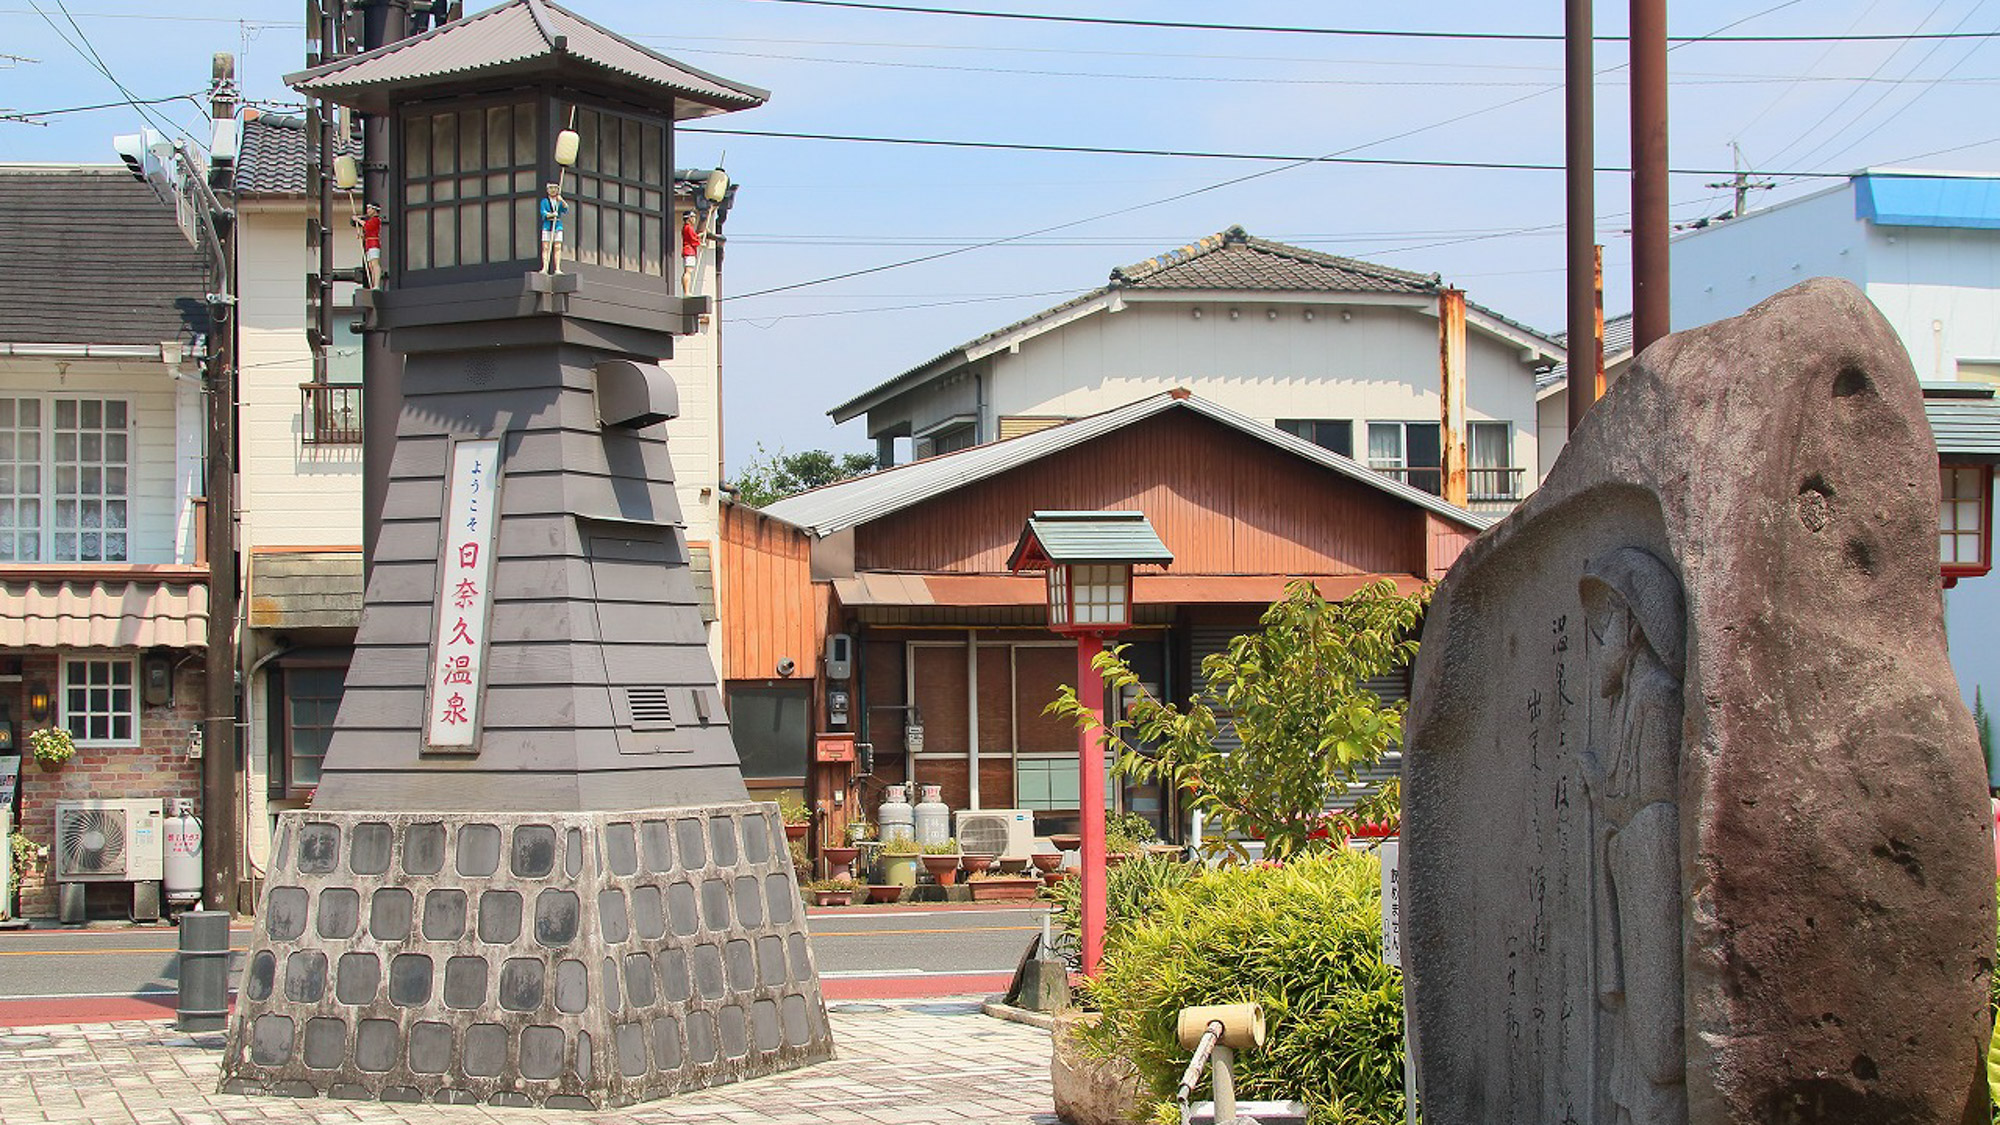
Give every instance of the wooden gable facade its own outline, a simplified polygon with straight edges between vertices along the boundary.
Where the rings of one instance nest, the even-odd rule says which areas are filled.
[[[1039,509],[1140,510],[1175,556],[1171,568],[1140,567],[1134,581],[1136,627],[1118,638],[1153,692],[1185,700],[1203,655],[1250,628],[1291,578],[1308,577],[1335,599],[1379,577],[1412,591],[1440,575],[1479,528],[1193,410],[1168,409],[1078,444],[954,486],[823,538],[741,506],[724,515],[720,609],[726,633],[725,689],[761,724],[771,692],[794,695],[813,734],[848,732],[865,747],[858,762],[812,762],[816,742],[794,727],[784,735],[798,748],[770,756],[800,762],[798,771],[751,782],[809,790],[818,839],[833,839],[852,815],[872,817],[886,783],[937,784],[951,808],[1029,808],[1043,833],[1063,830],[1076,817],[1076,732],[1041,711],[1076,676],[1074,643],[1048,631],[1041,578],[1007,573],[1005,560],[1029,515]],[[1160,793],[1129,785],[1117,796],[1120,807],[1146,815],[1171,836],[1177,815]],[[828,680],[822,655],[833,632],[852,637],[853,665],[846,680]],[[828,703],[831,692],[847,693],[847,722],[836,726]],[[767,732],[744,730],[744,710],[734,710],[739,746]],[[939,473],[936,461],[887,471]],[[795,670],[786,678],[773,672],[788,654]]]

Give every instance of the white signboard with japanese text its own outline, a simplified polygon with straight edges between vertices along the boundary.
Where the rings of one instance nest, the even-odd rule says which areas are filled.
[[[1401,968],[1401,898],[1399,852],[1399,840],[1392,838],[1382,841],[1377,850],[1381,866],[1381,900],[1383,915],[1382,932],[1383,936],[1382,959],[1386,966]]]
[[[446,502],[427,707],[426,746],[433,750],[475,752],[490,612],[493,551],[498,520],[499,443],[497,439],[459,440],[452,445],[446,480]]]

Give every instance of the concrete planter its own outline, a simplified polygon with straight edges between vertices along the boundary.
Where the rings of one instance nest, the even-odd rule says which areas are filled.
[[[1101,1013],[1068,1010],[1056,1015],[1052,1033],[1053,1053],[1051,1071],[1055,1113],[1070,1125],[1145,1125],[1140,1110],[1143,1094],[1137,1070],[1125,1058],[1103,1059],[1088,1055],[1074,1037],[1077,1030],[1101,1019]]]
[[[1034,877],[1001,877],[999,878],[976,879],[969,882],[975,902],[984,901],[1031,901],[1036,897],[1042,881]]]

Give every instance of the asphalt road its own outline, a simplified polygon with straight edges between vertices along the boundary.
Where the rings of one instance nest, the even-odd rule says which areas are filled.
[[[999,990],[1040,926],[1044,908],[904,908],[816,911],[807,913],[818,965],[828,999],[923,996]],[[177,983],[177,930],[171,926],[25,930],[0,933],[0,1023],[67,1022],[150,1014],[142,1008],[172,1008]],[[232,933],[232,944],[240,949],[249,938],[247,928]]]

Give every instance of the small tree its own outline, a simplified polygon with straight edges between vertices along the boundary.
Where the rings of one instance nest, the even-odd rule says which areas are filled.
[[[781,450],[767,454],[760,443],[757,453],[741,471],[733,483],[740,501],[752,507],[761,507],[800,492],[872,472],[878,466],[874,455],[865,453],[836,454],[818,449],[788,454]]]
[[[1148,694],[1118,648],[1103,653],[1094,664],[1112,692],[1132,687],[1138,693],[1127,714],[1106,733],[1119,776],[1158,781],[1183,793],[1186,806],[1201,812],[1219,834],[1263,837],[1266,855],[1279,858],[1316,848],[1338,847],[1359,823],[1394,821],[1399,814],[1399,786],[1392,781],[1346,812],[1327,812],[1326,803],[1401,740],[1404,703],[1387,703],[1362,685],[1410,664],[1418,647],[1413,635],[1430,593],[1400,596],[1388,580],[1369,585],[1343,601],[1329,604],[1309,581],[1298,580],[1261,617],[1262,630],[1241,636],[1203,662],[1204,684],[1184,710]],[[1080,706],[1074,688],[1065,685],[1046,712],[1070,718],[1086,729],[1102,728],[1101,719]],[[1232,752],[1217,748],[1216,737],[1224,722],[1233,727],[1241,746]],[[1241,846],[1218,841],[1208,847],[1244,855]]]
[[[1984,759],[1988,767],[1989,777],[1989,786],[1996,784],[1996,764],[1994,756],[1994,739],[1991,715],[1984,707],[1981,689],[1976,685],[1973,716]]]

